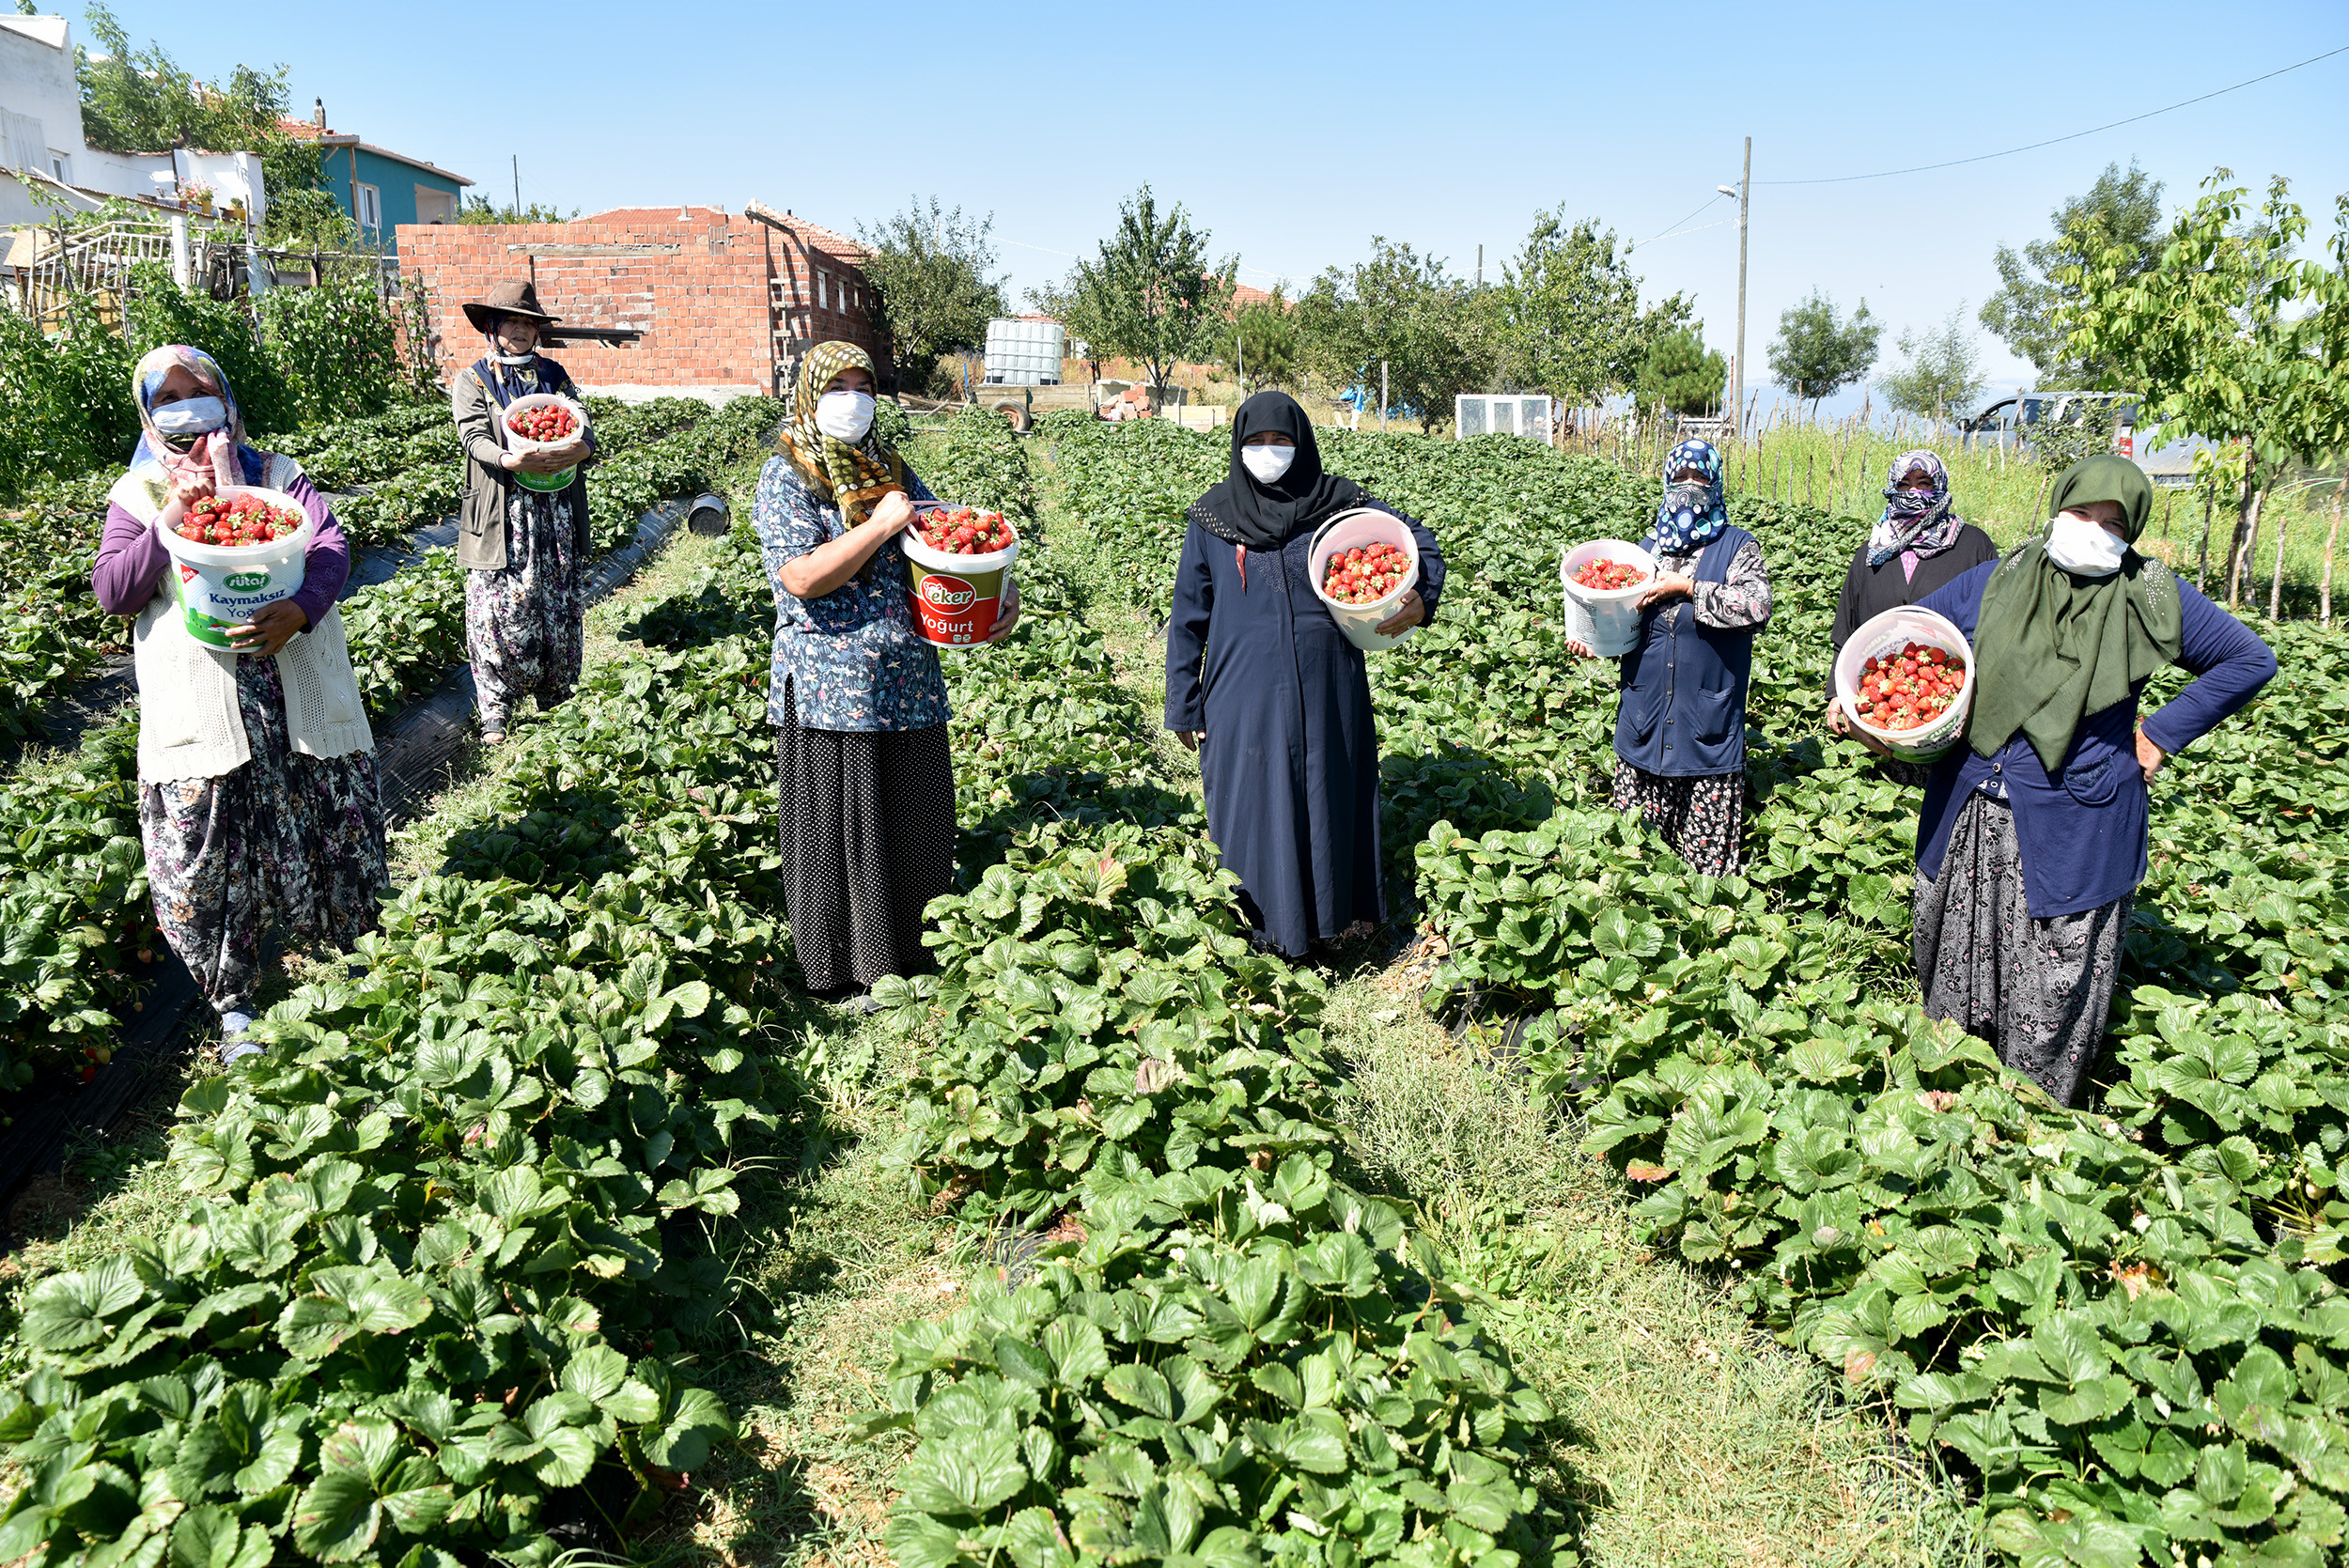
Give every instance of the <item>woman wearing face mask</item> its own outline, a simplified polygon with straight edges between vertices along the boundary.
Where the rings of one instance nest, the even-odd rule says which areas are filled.
[[[1432,619],[1445,579],[1440,549],[1426,528],[1372,498],[1353,482],[1325,473],[1306,411],[1284,393],[1266,391],[1244,402],[1234,420],[1228,477],[1190,508],[1167,635],[1165,725],[1199,755],[1211,833],[1241,883],[1241,911],[1260,939],[1297,957],[1314,942],[1366,934],[1384,915],[1377,801],[1378,762],[1364,654],[1346,640],[1311,582],[1308,554],[1316,530],[1337,513],[1366,506],[1389,512],[1410,527],[1419,555],[1419,582],[1377,630],[1392,636]]]
[[[1977,690],[1965,743],[1935,764],[1919,819],[1913,946],[1926,1009],[1993,1043],[2004,1062],[2069,1105],[2092,1066],[2110,1004],[2133,892],[2147,871],[2148,785],[2165,760],[2241,707],[2277,671],[2275,657],[2260,639],[2163,566],[2131,550],[2151,511],[2152,486],[2132,461],[2107,455],[2077,463],[2057,478],[2047,529],[1920,601],[1957,624],[1975,647]],[[2174,661],[2200,677],[2139,725],[2138,697],[2150,676]]]
[[[247,446],[233,392],[210,355],[176,345],[147,353],[132,379],[144,436],[130,470],[114,487],[91,583],[106,613],[136,618],[132,632],[140,709],[138,753],[141,835],[157,924],[220,1016],[223,1058],[230,1063],[259,1048],[243,1040],[257,1001],[262,941],[277,923],[302,939],[343,950],[373,924],[389,873],[373,743],[334,603],[350,569],[347,541],[331,511],[293,459]],[[302,588],[229,632],[233,652],[196,642],[165,582],[172,564],[156,528],[177,529],[190,505],[232,484],[280,489],[302,505],[312,524]]]
[[[752,516],[777,605],[768,715],[777,733],[784,889],[793,951],[811,992],[844,1001],[882,977],[926,969],[924,908],[952,887],[957,815],[947,736],[948,700],[937,651],[921,634],[899,535],[916,517],[912,502],[935,499],[896,453],[874,435],[876,368],[854,344],[832,341],[812,349],[798,369],[794,411],[760,477]],[[1010,583],[990,643],[1008,635],[1019,617],[1016,583]]]
[[[1668,459],[1666,494],[1642,546],[1657,559],[1658,576],[1636,602],[1643,613],[1640,642],[1622,660],[1612,804],[1620,813],[1640,813],[1694,871],[1716,877],[1735,874],[1741,866],[1745,789],[1745,716],[1752,642],[1773,609],[1766,566],[1757,539],[1728,522],[1717,451],[1707,442],[1691,440],[1675,446]],[[1594,650],[1570,639],[1567,646],[1585,658]]]
[[[579,677],[583,655],[586,565],[592,538],[583,470],[594,458],[593,438],[583,432],[558,446],[519,454],[506,449],[501,429],[505,410],[519,396],[541,393],[580,396],[562,365],[535,352],[541,329],[556,319],[540,309],[533,283],[497,285],[485,302],[466,303],[466,316],[488,340],[487,352],[451,382],[452,411],[467,458],[467,482],[457,544],[457,564],[467,570],[466,622],[483,741],[502,743],[520,700],[535,695],[541,711],[568,699]],[[557,492],[520,483],[518,474],[558,474],[577,468],[582,474]]]
[[[1859,628],[1888,610],[1912,605],[1974,567],[1997,559],[1998,550],[1987,535],[1952,511],[1949,474],[1939,457],[1926,449],[1903,453],[1892,464],[1884,494],[1887,506],[1867,541],[1854,553],[1831,629],[1831,652],[1826,690],[1829,727],[1839,735],[1851,733],[1833,689],[1832,660]],[[1904,784],[1922,785],[1929,769],[1887,757],[1878,764],[1886,775]]]

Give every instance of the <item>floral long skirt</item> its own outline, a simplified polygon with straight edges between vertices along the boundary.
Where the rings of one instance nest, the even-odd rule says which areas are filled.
[[[1648,772],[1617,756],[1610,801],[1615,810],[1627,815],[1637,811],[1694,872],[1718,877],[1735,875],[1742,868],[1742,835],[1746,782],[1744,772],[1675,778]]]
[[[927,902],[953,890],[956,820],[952,763],[944,725],[906,732],[836,732],[802,728],[794,722],[776,727],[784,894],[793,953],[811,991],[824,992],[926,970],[933,960],[922,941]]]
[[[372,752],[319,759],[291,751],[282,683],[273,659],[245,655],[237,660],[237,686],[251,760],[225,775],[143,784],[141,792],[141,829],[153,908],[164,938],[219,1012],[252,1011],[264,939],[279,924],[301,942],[344,950],[377,923],[380,899],[389,881],[384,820]]]
[[[508,501],[506,566],[467,572],[466,625],[482,730],[505,732],[521,698],[534,695],[542,710],[567,700],[579,680],[583,662],[585,599],[585,563],[570,492],[545,493],[516,485]]]
[[[1914,954],[1928,1015],[1954,1021],[1992,1044],[2006,1065],[2031,1078],[2061,1104],[2070,1105],[2095,1063],[2116,986],[2132,899],[2127,895],[2080,914],[2036,920],[2029,912],[2011,805],[1977,791],[1959,809],[1938,878],[1918,876],[1913,912]]]

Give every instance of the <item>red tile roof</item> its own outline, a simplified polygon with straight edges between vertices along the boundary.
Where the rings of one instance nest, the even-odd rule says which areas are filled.
[[[726,215],[723,209],[685,204],[631,207],[608,210],[585,215],[580,222],[624,224],[673,223],[682,221],[707,223],[726,221]]]

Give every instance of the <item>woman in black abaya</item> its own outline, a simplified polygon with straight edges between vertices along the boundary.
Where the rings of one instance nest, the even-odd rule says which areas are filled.
[[[1308,415],[1287,394],[1267,391],[1244,402],[1234,422],[1228,478],[1190,507],[1167,635],[1166,726],[1199,753],[1211,832],[1242,885],[1242,913],[1262,940],[1299,957],[1315,941],[1363,934],[1384,916],[1378,823],[1378,763],[1364,655],[1348,642],[1310,582],[1308,553],[1316,530],[1337,513],[1366,506],[1389,512],[1410,527],[1419,555],[1419,582],[1379,630],[1391,636],[1432,619],[1445,581],[1440,548],[1425,527],[1371,497],[1352,481],[1324,473]]]

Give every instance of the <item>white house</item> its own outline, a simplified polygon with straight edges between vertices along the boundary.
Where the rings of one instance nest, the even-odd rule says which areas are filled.
[[[83,138],[79,90],[69,21],[63,16],[0,14],[0,228],[46,221],[54,199],[88,209],[105,195],[169,199],[180,185],[205,184],[222,208],[241,198],[257,217],[262,209],[258,156],[243,153],[176,152],[120,154],[89,148]]]

